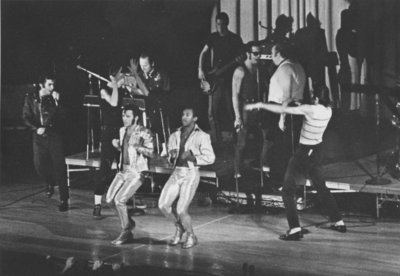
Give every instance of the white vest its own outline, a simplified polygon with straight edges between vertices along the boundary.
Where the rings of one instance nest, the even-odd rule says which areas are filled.
[[[270,80],[268,102],[273,102],[281,104],[288,99],[292,97],[294,101],[301,101],[303,98],[303,93],[305,85],[305,74],[303,69],[300,64],[291,62],[290,60],[285,60],[280,64],[273,75]],[[288,63],[292,67],[294,72],[292,86],[292,90],[289,95],[285,95],[280,83],[279,84],[277,76],[278,76],[282,66],[283,65]]]

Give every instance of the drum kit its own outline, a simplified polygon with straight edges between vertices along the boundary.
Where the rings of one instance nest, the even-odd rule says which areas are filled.
[[[146,127],[152,127],[152,123],[149,119],[149,117],[146,112],[146,97],[142,94],[137,93],[138,89],[134,89],[138,84],[137,78],[141,78],[137,74],[129,73],[122,74],[120,69],[115,76],[115,80],[126,93],[124,93],[123,104],[135,104],[142,113],[143,125]],[[92,87],[92,77],[98,78],[100,87],[100,81],[110,82],[110,80],[83,67],[77,64],[77,69],[85,72],[88,74],[89,84],[89,95],[85,95],[83,104],[87,109],[87,134],[86,157],[88,160],[90,156],[90,152],[94,153],[94,135],[92,117],[90,112],[92,108],[100,108],[100,96],[94,95]],[[157,116],[161,122],[161,133],[155,133],[155,137],[157,152],[162,156],[167,156],[167,143],[170,133],[170,129],[168,121],[164,115],[162,105],[157,106]],[[160,135],[162,135],[164,142],[160,143]],[[101,110],[100,112],[100,119],[101,117]]]

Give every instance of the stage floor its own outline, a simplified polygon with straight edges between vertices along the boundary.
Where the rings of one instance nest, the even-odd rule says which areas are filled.
[[[57,209],[58,197],[57,193],[50,199],[43,197],[43,184],[39,182],[33,185],[23,184],[16,186],[1,186],[0,245],[2,251],[14,251],[66,258],[72,256],[92,260],[100,259],[108,263],[121,262],[136,266],[148,266],[192,271],[209,275],[242,275],[241,270],[244,261],[255,266],[256,275],[398,275],[400,267],[398,253],[400,249],[400,221],[396,219],[377,220],[371,217],[351,215],[346,215],[345,220],[348,226],[348,233],[343,234],[327,230],[329,225],[326,217],[311,209],[300,213],[301,224],[311,232],[298,242],[287,242],[279,240],[277,236],[287,230],[287,222],[283,211],[276,214],[254,214],[240,215],[228,214],[227,207],[220,205],[202,208],[193,203],[190,209],[192,215],[195,232],[199,239],[199,245],[189,250],[167,246],[166,242],[174,232],[174,226],[164,218],[157,208],[148,208],[145,216],[135,217],[137,226],[133,243],[116,247],[109,243],[119,234],[119,220],[114,210],[109,207],[103,208],[104,220],[92,220],[92,191],[78,186],[71,188],[71,210],[65,213],[59,213]]]

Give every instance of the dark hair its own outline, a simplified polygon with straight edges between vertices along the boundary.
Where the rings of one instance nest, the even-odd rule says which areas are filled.
[[[261,47],[261,46],[260,42],[256,41],[251,41],[247,43],[246,43],[244,47],[245,47],[245,51],[248,53],[250,53],[252,51],[252,47]]]
[[[280,30],[280,31],[284,30],[285,31],[289,31],[294,21],[292,17],[287,16],[283,14],[281,14],[276,18],[275,25],[275,30]]]
[[[123,105],[122,111],[124,112],[128,112],[126,111],[131,110],[135,118],[137,115],[139,118],[138,122],[142,122],[142,113],[138,107],[134,104],[130,103],[131,104],[128,104],[124,106]]]
[[[192,110],[193,116],[194,117],[199,117],[198,111],[196,107],[194,106],[196,105],[185,105],[182,110],[182,112],[185,110]]]
[[[287,41],[278,41],[275,43],[274,44],[276,52],[280,53],[281,57],[285,59],[294,59],[295,57],[294,50],[294,46],[291,42]]]
[[[145,52],[141,53],[141,54],[139,58],[146,59],[144,58],[148,58],[150,64],[154,63],[154,59],[152,54],[148,52]]]
[[[55,81],[55,77],[53,73],[47,72],[42,74],[41,74],[38,79],[38,83],[44,85],[46,81],[47,80],[51,80]]]
[[[320,104],[324,106],[327,107],[329,106],[331,102],[330,97],[330,92],[329,88],[325,85],[322,85],[321,87],[317,89],[314,93],[314,98],[317,97],[318,97],[319,101],[319,105]]]
[[[227,13],[223,12],[219,12],[216,16],[216,20],[221,20],[225,22],[227,26],[229,23],[229,15],[228,17]]]

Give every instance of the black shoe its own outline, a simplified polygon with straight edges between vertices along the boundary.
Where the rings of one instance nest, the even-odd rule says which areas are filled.
[[[102,210],[101,204],[97,204],[94,206],[93,213],[93,217],[96,219],[101,219],[101,208]]]
[[[279,239],[289,241],[297,241],[304,237],[303,236],[302,231],[294,232],[296,233],[289,234],[290,230],[288,231],[286,232],[288,233],[279,236]]]
[[[46,197],[51,198],[54,193],[54,187],[50,185],[48,185],[46,189],[46,194],[45,192]]]
[[[343,233],[347,232],[347,227],[344,225],[330,225],[330,229],[336,231]]]
[[[69,210],[69,205],[68,200],[63,200],[62,202],[61,200],[61,204],[58,207],[60,212],[64,212]]]

